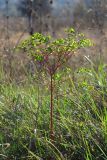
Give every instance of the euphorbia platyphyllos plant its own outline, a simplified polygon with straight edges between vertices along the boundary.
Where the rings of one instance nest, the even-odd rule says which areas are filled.
[[[36,61],[39,67],[44,69],[50,76],[50,136],[51,140],[54,140],[54,136],[53,119],[53,111],[54,107],[53,102],[53,79],[58,69],[69,60],[74,53],[76,53],[77,50],[81,48],[87,47],[92,45],[91,41],[88,39],[82,34],[78,33],[72,28],[71,28],[67,30],[66,31],[67,35],[65,38],[55,39],[54,39],[50,36],[45,36],[39,33],[36,33],[26,40],[19,45],[19,48],[23,49],[28,55],[32,57],[34,61]]]

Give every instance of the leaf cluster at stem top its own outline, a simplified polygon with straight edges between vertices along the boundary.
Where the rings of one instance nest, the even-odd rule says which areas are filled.
[[[66,30],[66,35],[68,35],[64,38],[61,38],[55,39],[50,36],[47,36],[39,33],[35,33],[29,38],[21,43],[18,47],[23,50],[27,53],[28,53],[28,55],[33,57],[34,61],[37,61],[44,64],[51,65],[53,66],[53,62],[55,68],[57,63],[58,67],[62,62],[62,64],[67,61],[70,56],[71,55],[77,50],[81,48],[87,47],[92,45],[91,41],[84,36],[83,34],[79,33],[78,33],[72,28]],[[51,68],[52,70],[52,67]]]

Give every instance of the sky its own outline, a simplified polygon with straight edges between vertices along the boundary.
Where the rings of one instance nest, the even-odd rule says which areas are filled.
[[[62,9],[63,6],[65,6],[67,3],[66,2],[67,2],[73,5],[76,2],[80,0],[53,0],[53,8],[56,11],[57,10],[57,11],[59,10]],[[9,0],[9,8],[10,8],[10,12],[13,13],[16,10],[17,7],[15,5],[19,0]],[[1,10],[4,10],[5,13],[5,10],[4,9],[5,9],[5,0],[0,0],[0,8]],[[71,3],[72,2],[72,3]]]
[[[78,1],[80,0],[53,0],[53,4],[56,8],[58,6],[56,5],[62,6],[67,2],[72,2],[73,3]],[[9,2],[14,4],[15,3],[19,1],[17,0],[9,0]],[[5,4],[5,0],[0,0],[0,4],[2,4],[3,7]],[[1,7],[2,6],[0,6],[0,7]]]
[[[72,12],[74,7],[75,9],[75,6],[77,3],[78,2],[81,0],[53,0],[53,5],[52,5],[54,10],[53,10],[55,14],[56,11],[56,15],[58,12],[59,14],[61,10],[62,12],[63,7],[67,7],[65,8],[69,7],[71,10],[72,8]],[[14,4],[18,4],[16,3],[20,0],[9,0],[9,8],[10,10],[9,11],[11,14],[16,13],[17,14],[18,13],[17,10],[17,6]],[[5,12],[5,0],[0,0],[0,9],[3,10],[4,14]],[[84,0],[88,3],[91,3],[89,2],[93,0]]]

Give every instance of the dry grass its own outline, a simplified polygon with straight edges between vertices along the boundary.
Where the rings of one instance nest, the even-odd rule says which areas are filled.
[[[2,63],[6,65],[4,65],[5,70],[8,70],[10,65],[10,60],[14,65],[14,70],[15,72],[19,72],[21,77],[23,77],[24,76],[20,74],[22,73],[23,75],[24,66],[29,65],[30,60],[29,59],[26,54],[21,53],[15,54],[15,51],[13,51],[13,48],[19,44],[22,40],[26,39],[29,35],[28,31],[28,27],[27,20],[24,18],[10,18],[9,23],[9,31],[8,29],[9,35],[9,40],[6,39],[6,19],[3,19],[1,16],[0,18],[0,58],[2,59]],[[86,56],[94,59],[102,57],[107,63],[107,58],[106,54],[107,48],[107,30],[105,26],[104,30],[104,34],[101,34],[98,30],[97,28],[93,29],[89,29],[89,28],[82,30],[80,27],[79,31],[83,32],[88,38],[92,39],[95,45],[90,49],[83,49],[72,58],[72,61],[69,61],[69,65],[71,65],[74,69],[77,67],[81,66],[86,63],[86,59],[83,57]],[[66,28],[60,28],[60,30],[55,31],[55,36],[58,37],[63,37],[64,35],[64,29]],[[48,33],[52,34],[51,32]],[[16,78],[16,73],[15,76]]]

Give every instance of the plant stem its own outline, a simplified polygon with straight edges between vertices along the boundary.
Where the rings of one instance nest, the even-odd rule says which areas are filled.
[[[54,134],[53,123],[53,75],[51,73],[51,85],[50,89],[51,93],[50,100],[50,138],[53,142],[54,138]]]

